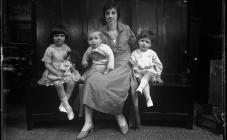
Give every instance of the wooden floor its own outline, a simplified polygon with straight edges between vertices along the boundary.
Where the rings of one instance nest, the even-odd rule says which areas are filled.
[[[167,126],[161,126],[152,124],[143,124],[141,128],[136,130],[130,129],[128,134],[123,136],[119,131],[116,121],[114,119],[111,121],[102,121],[104,122],[96,121],[95,124],[94,133],[87,138],[87,140],[223,140],[223,135],[217,135],[211,132],[201,128],[194,125],[192,130],[181,127]],[[82,127],[83,122],[74,121],[48,122],[40,122],[35,124],[33,129],[28,131],[26,128],[25,108],[24,105],[18,105],[14,106],[8,106],[6,116],[5,123],[3,131],[2,140],[23,140],[27,139],[32,140],[75,140],[77,135]]]

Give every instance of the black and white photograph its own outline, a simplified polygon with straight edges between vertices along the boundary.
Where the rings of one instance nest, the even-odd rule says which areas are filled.
[[[225,0],[1,0],[1,118],[1,140],[8,140],[226,140],[226,127],[225,48]]]

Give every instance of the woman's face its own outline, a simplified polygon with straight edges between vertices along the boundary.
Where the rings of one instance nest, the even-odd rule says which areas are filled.
[[[140,39],[139,38],[138,44],[141,51],[146,51],[152,46],[151,41],[149,38],[145,37]]]
[[[117,15],[118,17],[116,8],[112,8],[107,10],[106,9],[105,16],[106,22],[109,24],[116,23],[117,21]]]
[[[56,45],[56,46],[60,46],[64,43],[65,39],[65,35],[60,33],[61,34],[54,34],[53,38],[54,42]]]

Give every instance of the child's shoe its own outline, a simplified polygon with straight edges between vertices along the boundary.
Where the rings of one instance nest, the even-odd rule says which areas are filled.
[[[67,116],[69,120],[75,119],[74,118],[74,114],[72,109],[71,107],[67,113]]]
[[[156,78],[156,82],[159,83],[163,83],[164,82],[161,78],[161,76],[157,76]]]
[[[136,90],[137,95],[138,94],[142,94],[142,90],[138,88]]]
[[[147,99],[147,107],[152,107],[153,106],[153,102],[150,98],[148,101]]]
[[[67,112],[62,103],[61,103],[59,107],[60,112],[64,112],[67,113]]]

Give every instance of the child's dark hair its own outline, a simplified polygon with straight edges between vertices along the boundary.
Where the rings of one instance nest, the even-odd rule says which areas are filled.
[[[141,31],[137,38],[137,40],[140,40],[142,38],[149,38],[152,44],[154,40],[154,33],[150,30],[144,30],[142,31]]]
[[[120,9],[117,3],[113,0],[110,1],[108,0],[104,6],[103,9],[103,19],[105,19],[105,14],[107,10],[114,8],[117,10],[117,20],[121,19],[120,18]]]
[[[65,39],[69,38],[68,37],[68,34],[66,29],[63,25],[59,24],[59,25],[54,26],[51,31],[51,37],[52,37],[57,34],[64,34],[65,35]]]

